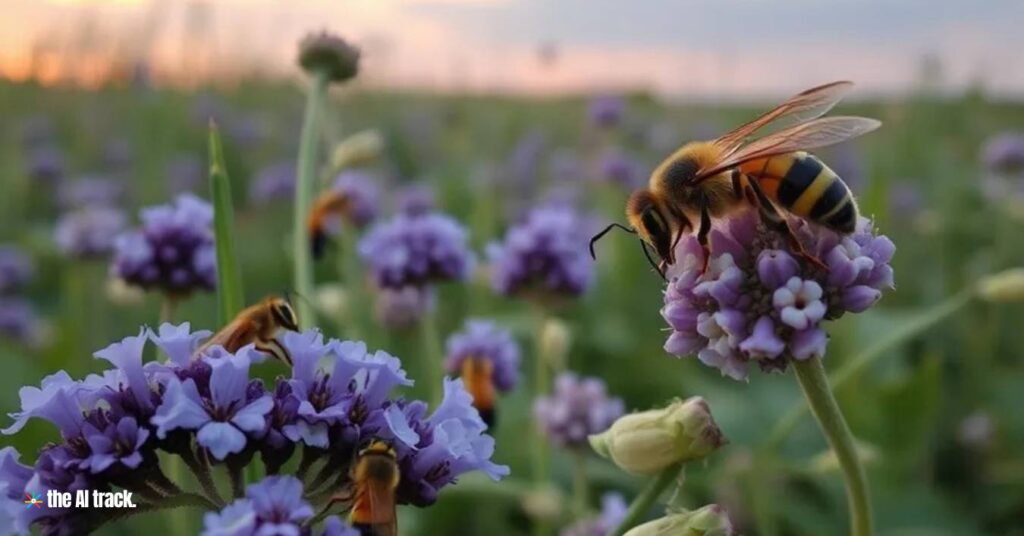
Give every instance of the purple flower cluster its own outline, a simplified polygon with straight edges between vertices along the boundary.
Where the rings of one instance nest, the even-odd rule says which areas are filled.
[[[212,228],[213,210],[208,203],[190,194],[181,194],[172,205],[162,205],[141,210],[142,229],[119,236],[116,242],[112,270],[114,274],[129,283],[147,289],[157,289],[169,294],[185,295],[195,290],[213,290],[216,282],[216,261]]]
[[[637,161],[621,150],[610,150],[603,155],[600,161],[600,178],[608,183],[618,185],[632,190],[642,185],[647,177],[647,170]]]
[[[783,237],[765,228],[753,211],[745,211],[719,224],[711,233],[711,256],[706,273],[700,274],[704,256],[695,238],[684,236],[676,252],[676,264],[672,267],[661,313],[673,331],[664,346],[667,352],[677,356],[696,355],[701,362],[736,380],[747,379],[749,361],[755,361],[764,370],[785,369],[789,359],[802,360],[825,355],[828,336],[821,326],[823,321],[838,318],[847,312],[860,313],[877,302],[884,290],[893,287],[893,271],[889,264],[896,247],[886,236],[876,235],[868,220],[861,218],[853,235],[843,236],[797,218],[790,222],[804,248],[828,265],[828,272],[813,266],[792,253]]]
[[[413,216],[423,215],[434,211],[437,207],[435,196],[433,191],[429,186],[422,184],[415,184],[406,187],[399,191],[396,204],[397,208],[397,212]]]
[[[555,205],[537,208],[530,212],[525,220],[509,229],[502,243],[493,243],[488,246],[487,252],[491,265],[492,286],[498,292],[505,295],[535,292],[543,294],[577,296],[589,289],[594,277],[593,264],[587,252],[586,226],[578,214],[568,207]]]
[[[103,207],[111,207],[116,206],[124,199],[126,192],[124,183],[108,176],[100,175],[85,175],[62,183],[58,192],[58,204],[61,209],[66,210],[78,208]]]
[[[445,367],[450,374],[457,375],[462,371],[463,362],[468,359],[485,360],[491,362],[494,387],[500,391],[507,392],[513,389],[519,381],[520,353],[519,346],[509,331],[501,328],[491,321],[479,320],[467,320],[463,331],[451,335],[447,340]]]
[[[5,295],[20,290],[31,280],[34,269],[32,259],[19,248],[12,245],[0,244],[0,295]]]
[[[599,515],[589,518],[583,519],[561,530],[559,536],[609,536],[612,532],[625,518],[628,508],[624,498],[621,494],[611,492],[603,495],[601,499],[602,507]]]
[[[294,194],[296,179],[296,164],[292,161],[280,161],[260,169],[257,173],[249,192],[249,201],[257,205],[266,204],[277,200],[290,199]]]
[[[0,336],[29,345],[41,342],[42,326],[32,305],[26,300],[15,297],[0,296]]]
[[[357,170],[347,170],[340,173],[336,178],[333,184],[333,189],[344,194],[349,203],[346,213],[346,220],[360,229],[371,223],[376,217],[378,213],[380,193],[376,179],[365,172]]]
[[[359,242],[358,251],[363,261],[369,265],[378,286],[382,288],[399,289],[408,286],[422,286],[433,283],[466,279],[471,274],[475,261],[468,244],[467,230],[453,218],[439,213],[431,213],[417,216],[399,214],[389,221],[375,225]]]
[[[439,490],[467,471],[479,470],[498,480],[509,470],[490,461],[495,446],[461,381],[446,380],[444,401],[428,416],[425,402],[391,399],[391,390],[400,385],[411,385],[397,359],[383,352],[368,353],[363,342],[325,340],[318,332],[287,333],[282,343],[294,360],[291,378],[279,378],[272,392],[250,374],[250,366],[262,357],[251,345],[231,354],[217,346],[195,359],[196,348],[210,332],[191,332],[187,323],[179,326],[163,325],[158,332],[143,330],[94,354],[114,367],[78,382],[62,371],[45,378],[40,386],[20,389],[21,410],[10,415],[15,421],[1,433],[15,434],[32,418],[47,420],[60,430],[62,441],[43,448],[33,469],[17,463],[17,453],[9,449],[0,451],[0,516],[12,515],[16,534],[25,533],[34,522],[46,535],[87,532],[103,521],[94,510],[20,509],[20,501],[25,492],[127,489],[154,506],[183,494],[161,472],[155,452],[159,449],[181,457],[200,476],[206,463],[223,464],[237,473],[259,452],[269,474],[275,474],[300,444],[305,446],[304,461],[326,460],[318,474],[305,475],[310,490],[347,484],[348,469],[359,446],[372,439],[390,442],[397,451],[401,474],[397,502],[425,506],[435,502]],[[205,518],[207,534],[218,534],[227,527],[248,527],[237,534],[283,534],[312,515],[298,479],[271,478],[249,488],[246,497]],[[170,360],[143,364],[146,342],[153,341]],[[218,494],[205,489],[205,499],[224,508]],[[329,534],[342,534],[340,525],[331,521]]]
[[[1012,174],[1024,170],[1024,134],[1017,132],[1005,132],[989,138],[982,148],[981,161],[990,172]]]
[[[66,170],[64,155],[57,146],[49,145],[42,145],[31,149],[28,155],[27,169],[26,172],[30,178],[48,185],[52,185],[63,178]]]
[[[218,512],[205,513],[202,536],[216,536],[291,535],[310,534],[303,531],[303,524],[314,516],[313,508],[303,497],[303,486],[301,481],[292,476],[270,476],[259,482],[248,486],[244,498],[237,499]],[[325,522],[324,531],[317,533],[325,536],[359,536],[359,532],[341,521],[337,516],[333,516]]]
[[[59,249],[67,256],[74,259],[93,259],[105,257],[114,251],[116,237],[125,229],[126,218],[120,210],[104,207],[82,208],[60,216],[55,229],[54,238]]]
[[[554,394],[539,398],[534,403],[533,411],[535,419],[552,442],[562,447],[581,448],[588,446],[588,436],[602,432],[624,413],[624,405],[621,399],[609,397],[605,383],[600,378],[580,377],[570,372],[565,372],[556,377]]]
[[[613,95],[599,95],[591,99],[588,105],[587,115],[590,123],[595,126],[606,128],[615,127],[621,123],[625,113],[626,103],[621,97]]]
[[[410,285],[398,289],[384,288],[380,289],[376,297],[374,312],[376,320],[384,327],[397,330],[409,329],[415,326],[423,316],[436,308],[436,291],[430,286],[422,287]]]

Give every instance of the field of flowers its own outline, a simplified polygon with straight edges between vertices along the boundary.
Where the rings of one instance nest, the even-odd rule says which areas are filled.
[[[877,102],[854,98],[836,111],[881,119],[881,130],[817,153],[851,186],[865,220],[849,238],[794,221],[800,239],[830,267],[826,272],[807,265],[748,211],[715,224],[708,272],[698,274],[701,252],[694,239],[682,239],[667,283],[652,270],[631,235],[612,232],[587,251],[591,236],[622,216],[626,200],[659,162],[687,140],[713,138],[775,104],[665,102],[643,94],[540,98],[392,93],[364,89],[334,42],[307,49],[302,84],[254,81],[230,88],[183,91],[132,84],[93,91],[3,83],[0,87],[0,360],[0,481],[0,535],[19,534],[31,523],[47,534],[147,534],[351,534],[347,513],[366,501],[358,471],[376,440],[392,451],[400,480],[384,491],[396,501],[399,534],[700,534],[799,535],[846,534],[915,535],[1024,535],[1024,338],[1024,104],[991,100],[980,90],[947,97],[927,91]],[[287,297],[303,331],[278,335],[292,366],[253,349],[196,348],[243,308],[269,296]],[[133,511],[38,507],[24,503],[26,492],[132,489],[140,507]],[[343,193],[346,209],[325,219],[322,254],[311,258],[305,220],[322,192]],[[362,534],[389,534],[363,525]]]

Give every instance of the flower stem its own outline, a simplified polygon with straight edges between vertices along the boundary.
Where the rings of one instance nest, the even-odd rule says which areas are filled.
[[[847,385],[856,374],[876,361],[894,347],[917,336],[962,309],[975,295],[976,289],[971,287],[952,296],[938,305],[927,310],[869,346],[849,360],[832,375],[830,382],[834,391],[839,392]],[[783,417],[778,420],[769,435],[762,449],[768,451],[777,450],[796,427],[809,407],[797,403]]]
[[[358,242],[357,230],[353,226],[349,225],[341,230],[341,247],[338,253],[339,259],[338,266],[341,278],[348,292],[347,303],[342,309],[341,314],[338,320],[339,330],[351,340],[364,340],[363,325],[362,321],[363,313],[369,309],[369,301],[364,292],[362,266],[357,252]]]
[[[588,480],[586,466],[586,458],[583,451],[577,449],[572,452],[573,462],[573,511],[574,515],[577,520],[583,518],[586,514],[588,508],[589,500]]]
[[[423,356],[423,361],[425,365],[425,376],[428,380],[430,386],[429,399],[432,408],[436,408],[440,404],[443,397],[443,384],[445,375],[440,337],[436,317],[436,311],[428,307],[419,323]]]
[[[627,531],[638,524],[648,512],[656,501],[671,484],[675,482],[682,468],[683,463],[677,463],[663,470],[654,480],[650,481],[646,488],[633,500],[624,518],[615,530],[611,532],[611,536],[621,536]]]
[[[538,315],[539,322],[536,331],[536,342],[534,355],[533,380],[532,385],[533,391],[531,400],[536,400],[549,392],[550,376],[548,369],[548,361],[543,344],[543,335],[548,316],[544,311]],[[534,431],[532,457],[532,473],[534,484],[538,490],[542,489],[547,485],[550,478],[550,450],[547,437],[542,429],[538,424],[534,422]],[[542,536],[550,533],[549,523],[543,519],[534,521],[534,536]]]
[[[307,300],[312,299],[313,291],[313,273],[310,246],[310,237],[305,223],[312,203],[313,193],[318,157],[320,126],[327,95],[328,79],[327,74],[321,71],[314,73],[309,95],[307,99],[303,124],[301,132],[297,166],[294,205],[293,252],[295,291],[307,299],[298,302],[298,319],[301,327],[305,329],[314,325],[314,311]]]
[[[828,379],[820,359],[813,358],[803,361],[793,360],[793,365],[797,378],[812,412],[819,423],[820,427],[836,456],[843,472],[846,485],[852,536],[869,536],[873,533],[872,524],[872,516],[867,478],[856,451],[854,438],[840,410],[828,383]]]

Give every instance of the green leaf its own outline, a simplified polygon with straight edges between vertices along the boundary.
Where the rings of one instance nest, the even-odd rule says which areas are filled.
[[[233,243],[233,209],[230,180],[227,174],[222,147],[218,130],[215,124],[211,120],[209,135],[209,148],[210,164],[209,173],[214,211],[214,226],[216,246],[218,283],[217,287],[219,323],[225,326],[243,307],[244,301],[241,278]]]

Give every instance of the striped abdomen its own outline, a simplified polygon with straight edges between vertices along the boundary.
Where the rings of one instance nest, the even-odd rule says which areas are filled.
[[[854,231],[858,215],[857,207],[851,192],[839,176],[816,157],[805,152],[795,152],[747,162],[741,166],[741,171],[757,181],[770,199],[790,213],[848,235]]]

